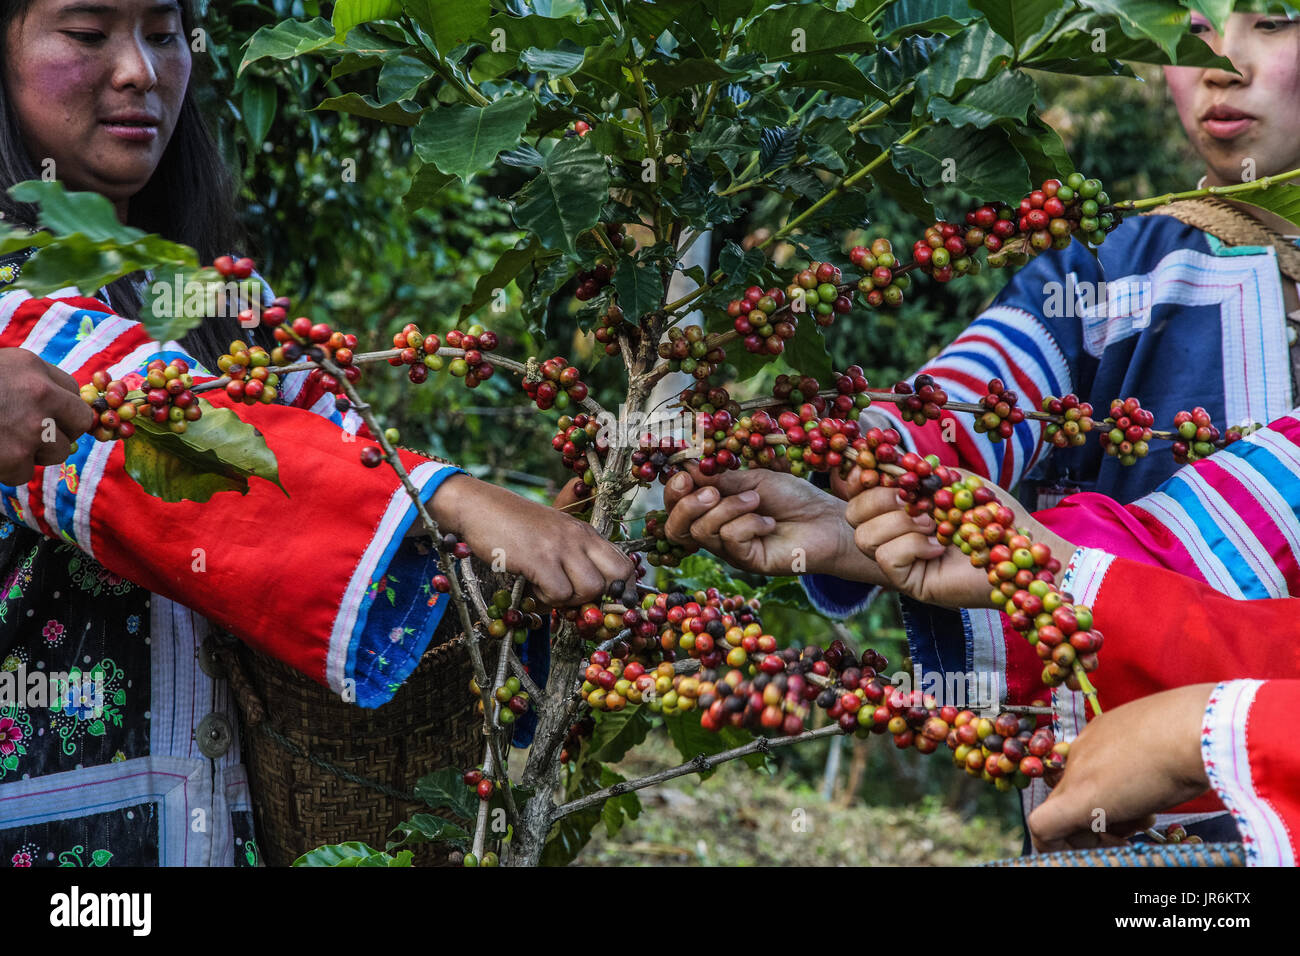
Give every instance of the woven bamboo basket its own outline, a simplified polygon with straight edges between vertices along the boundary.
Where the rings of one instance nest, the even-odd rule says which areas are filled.
[[[464,769],[478,764],[482,750],[481,722],[468,689],[473,670],[464,642],[446,615],[421,663],[388,704],[376,709],[361,709],[280,662],[242,645],[226,648],[221,656],[243,714],[243,757],[248,766],[258,839],[268,866],[287,866],[304,853],[322,845],[358,840],[381,850],[395,827],[416,812],[432,812],[411,796],[416,783],[422,775],[450,766]],[[420,844],[412,846],[417,866],[447,865],[447,846]]]

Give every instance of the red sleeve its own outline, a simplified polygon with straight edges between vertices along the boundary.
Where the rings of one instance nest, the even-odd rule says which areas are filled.
[[[205,503],[167,503],[149,495],[125,473],[123,443],[98,443],[84,436],[77,452],[61,465],[37,469],[33,481],[22,487],[0,486],[0,511],[45,535],[70,542],[119,575],[201,613],[249,643],[366,707],[383,704],[416,666],[447,604],[427,588],[436,567],[433,555],[420,555],[404,536],[417,514],[391,468],[366,469],[359,461],[360,442],[332,420],[300,407],[234,405],[221,390],[203,396],[260,430],[276,457],[284,490],[253,477],[247,494],[219,493]],[[140,369],[154,358],[184,357],[200,369],[176,344],[151,341],[141,325],[113,314],[94,298],[32,299],[23,292],[0,295],[0,347],[25,347],[85,383],[96,369],[108,369],[115,378]],[[424,501],[457,469],[403,451],[401,457]],[[397,651],[387,638],[394,627],[412,635]],[[396,602],[386,581],[402,581],[401,602]]]
[[[1064,584],[1078,602],[1092,608],[1095,627],[1105,635],[1097,669],[1092,676],[1103,708],[1109,708],[1174,687],[1225,680],[1300,679],[1300,642],[1294,641],[1295,622],[1300,615],[1300,598],[1247,600],[1231,599],[1205,584],[1176,573],[1090,549],[1079,549],[1070,563]],[[1220,809],[1218,799],[1208,795],[1179,808],[1180,812],[1202,812]],[[1079,695],[1065,695],[1064,707],[1072,714],[1084,710]]]
[[[1238,678],[1300,678],[1300,642],[1294,641],[1295,623],[1300,617],[1300,599],[1288,598],[1243,601],[1230,598],[1205,584],[1179,574],[1116,557],[1090,573],[1096,576],[1073,589],[1077,602],[1091,605],[1096,626],[1105,636],[1095,681],[1113,705],[1177,686]]]
[[[1232,815],[1242,836],[1250,866],[1296,866],[1300,825],[1300,759],[1289,732],[1300,704],[1300,679],[1262,681],[1242,680],[1220,683],[1210,696],[1202,731],[1202,757],[1210,783]]]

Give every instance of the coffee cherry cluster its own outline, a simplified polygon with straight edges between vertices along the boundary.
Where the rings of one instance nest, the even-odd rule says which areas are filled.
[[[948,400],[947,394],[935,381],[933,377],[927,374],[922,374],[917,376],[912,386],[905,382],[896,383],[892,389],[895,394],[908,396],[905,400],[898,403],[897,407],[901,417],[916,424],[921,425],[940,418],[942,407]]]
[[[726,359],[726,350],[719,346],[709,346],[704,329],[698,325],[691,325],[684,328],[674,326],[668,332],[668,341],[660,343],[657,354],[668,361],[669,369],[674,372],[682,372],[693,375],[696,379],[704,380],[710,377]]]
[[[733,329],[743,337],[743,344],[747,351],[754,354],[780,355],[784,350],[786,341],[794,336],[797,326],[797,318],[788,306],[786,293],[775,286],[765,291],[760,286],[752,286],[747,289],[744,298],[729,302],[726,313],[733,318]]]
[[[255,263],[253,259],[245,257],[235,259],[230,256],[220,256],[213,261],[213,266],[223,278],[241,280],[250,278],[255,270]]]
[[[719,410],[726,410],[734,419],[742,413],[738,402],[733,402],[727,389],[719,386],[713,386],[706,382],[698,381],[690,387],[679,393],[678,400],[680,404],[697,412],[713,413]]]
[[[795,314],[804,313],[811,314],[818,326],[827,327],[833,324],[835,316],[849,313],[852,309],[852,300],[846,292],[841,290],[843,280],[842,271],[831,263],[814,261],[805,269],[800,271],[786,290],[791,310]]]
[[[608,285],[616,268],[616,263],[606,254],[602,253],[596,257],[593,269],[580,271],[576,276],[577,284],[574,297],[583,302],[593,299]],[[610,244],[616,250],[631,252],[636,248],[635,240],[624,233],[622,225],[618,223],[605,223],[603,227]]]
[[[1087,435],[1093,428],[1093,408],[1090,403],[1082,402],[1075,394],[1069,394],[1061,398],[1050,396],[1045,397],[1041,404],[1042,411],[1064,418],[1063,422],[1049,422],[1045,429],[1045,439],[1058,448],[1081,447],[1087,442]]]
[[[609,448],[606,439],[597,440],[601,427],[595,419],[582,412],[573,416],[562,416],[557,423],[557,432],[552,441],[553,448],[561,454],[565,467],[575,472],[589,486],[594,486],[595,480],[589,455],[594,452],[602,455]]]
[[[943,706],[921,726],[921,734],[932,740],[944,740],[952,751],[954,764],[965,769],[970,774],[991,782],[1000,790],[1023,789],[1046,772],[1063,769],[1069,752],[1069,743],[1056,741],[1050,727],[1037,727],[1034,718],[1005,712],[992,719],[980,717],[972,711]],[[1035,700],[1034,705],[1042,706],[1043,702]]]
[[[1034,778],[1064,766],[1069,745],[1056,742],[1049,727],[1038,727],[1035,718],[1004,712],[992,720],[952,706],[940,707],[933,697],[894,686],[881,676],[889,661],[870,649],[857,658],[837,640],[824,650],[819,646],[778,648],[775,637],[765,632],[753,606],[737,596],[724,599],[713,589],[706,592],[649,595],[639,609],[628,609],[621,615],[592,607],[583,611],[587,630],[607,634],[624,627],[633,637],[615,643],[612,650],[593,650],[584,669],[583,698],[592,710],[611,712],[642,704],[659,714],[698,712],[702,728],[716,732],[727,726],[791,736],[804,732],[813,705],[821,707],[844,731],[863,736],[889,733],[897,746],[931,753],[946,742],[955,764],[1005,790],[1027,787]],[[561,760],[572,760],[594,725],[577,721],[570,727]],[[699,670],[683,663],[682,652],[700,661]]]
[[[866,274],[856,284],[862,300],[871,308],[878,309],[883,307],[896,308],[903,304],[905,291],[910,287],[911,279],[905,274],[898,274],[894,271],[898,265],[890,240],[878,237],[869,247],[857,246],[850,251],[850,260]]]
[[[361,379],[361,368],[354,363],[354,352],[357,342],[357,336],[336,331],[328,323],[314,322],[310,317],[300,316],[285,324],[285,307],[277,305],[263,314],[263,320],[274,327],[274,336],[280,344],[270,352],[270,364],[277,367],[305,359],[315,362],[331,360],[341,368],[348,382],[356,384]],[[342,384],[336,377],[321,368],[315,368],[308,374],[309,383],[320,385],[326,391],[336,395],[336,406],[342,411],[348,407]],[[244,364],[236,355],[238,343],[234,343],[229,357],[236,366]],[[289,299],[276,299],[277,303],[289,304]]]
[[[591,715],[587,715],[570,725],[566,738],[560,753],[560,762],[566,765],[575,759],[584,740],[590,739],[594,735],[595,721]]]
[[[388,363],[395,367],[408,366],[408,378],[415,384],[421,384],[427,380],[430,371],[440,371],[445,367],[450,374],[463,379],[466,388],[474,388],[494,374],[495,369],[484,354],[497,349],[500,340],[497,334],[478,325],[473,325],[465,332],[454,328],[445,334],[445,343],[448,348],[462,349],[464,354],[447,362],[438,352],[443,346],[443,339],[436,334],[425,335],[414,323],[408,323],[393,339],[393,345],[400,353],[388,359]]]
[[[280,381],[278,374],[269,371],[272,361],[271,355],[261,346],[250,347],[246,342],[237,340],[232,342],[228,353],[218,358],[217,365],[222,374],[230,379],[224,390],[232,399],[247,404],[272,404],[278,393],[277,388]]]
[[[674,454],[689,447],[689,442],[684,439],[676,439],[666,436],[656,440],[651,436],[645,436],[642,445],[631,455],[631,475],[638,483],[648,484],[658,479],[661,484],[665,484],[680,470],[680,466],[669,461]]]
[[[505,588],[496,591],[487,606],[489,620],[486,627],[489,638],[501,639],[509,635],[515,644],[523,644],[527,637],[528,630],[541,628],[543,621],[538,611],[538,604],[534,598],[526,597],[520,603],[519,608],[512,608],[511,603],[511,592]],[[511,696],[519,693],[518,680],[511,678],[513,690]],[[498,688],[498,699],[503,703],[507,703],[509,699],[502,699]]]
[[[956,224],[940,221],[928,227],[924,237],[913,244],[913,259],[918,268],[930,275],[936,282],[945,283],[958,276],[978,273],[980,269],[979,261],[973,257],[972,253],[987,242],[988,236],[976,225],[964,231]]]
[[[682,559],[698,548],[687,548],[670,541],[666,534],[667,511],[659,510],[645,513],[644,537],[655,539],[654,544],[644,553],[649,564],[654,567],[664,566],[676,567]]]
[[[1008,205],[987,203],[969,211],[965,215],[966,232],[962,235],[966,249],[972,252],[982,246],[990,253],[998,253],[1006,241],[1016,235],[1018,230],[1014,211]]]
[[[585,137],[591,130],[591,124],[582,119],[578,119],[569,124],[565,134],[566,136],[575,135],[579,137]]]
[[[191,389],[194,383],[187,361],[175,358],[169,362],[156,359],[147,364],[145,376],[133,373],[120,380],[114,380],[103,369],[92,374],[91,382],[80,388],[80,395],[98,415],[98,423],[91,433],[96,440],[104,442],[130,438],[135,432],[137,417],[143,417],[157,425],[165,425],[172,433],[181,434],[186,431],[189,422],[197,421],[202,414],[198,399]],[[143,392],[143,401],[138,402],[133,395],[136,389]]]
[[[851,445],[861,437],[857,421],[852,419],[814,418],[812,404],[804,404],[798,412],[790,411],[782,412],[777,418],[776,425],[786,438],[785,455],[789,461],[791,473],[801,477],[811,471],[829,471],[851,466]]]
[[[994,490],[975,475],[964,479],[955,471],[940,464],[935,456],[922,457],[907,452],[898,462],[904,473],[895,479],[901,501],[907,503],[910,514],[930,513],[937,522],[936,538],[943,545],[955,545],[971,559],[971,565],[987,570],[992,604],[1005,610],[1014,629],[1023,634],[1045,663],[1041,679],[1048,688],[1064,683],[1080,685],[1081,674],[1095,670],[1103,636],[1093,629],[1090,609],[1072,603],[1056,588],[1055,577],[1062,567],[1045,544],[1033,542],[1027,534],[1014,528],[1015,513],[999,502]]]
[[[516,718],[527,713],[531,705],[529,694],[523,690],[521,683],[517,677],[511,676],[499,687],[495,691],[493,696],[498,703],[502,705],[499,711],[498,720],[503,725],[512,724]]]
[[[1209,413],[1201,406],[1189,411],[1180,411],[1175,416],[1174,425],[1179,437],[1173,444],[1173,454],[1179,465],[1197,461],[1209,456],[1216,450],[1216,443],[1220,437],[1219,430],[1213,426]]]
[[[558,356],[545,360],[538,369],[542,377],[539,381],[524,381],[523,388],[540,410],[558,409],[562,411],[568,408],[571,402],[580,403],[588,397],[589,387],[580,380],[580,370],[569,364],[566,358]]]
[[[899,446],[901,442],[901,435],[894,428],[882,429],[874,426],[851,443],[851,453],[847,455],[841,469],[842,475],[847,478],[853,467],[860,469],[859,478],[862,488],[867,489],[883,484],[888,476],[881,470],[882,466],[893,465],[900,457]]]
[[[974,426],[977,433],[986,433],[994,443],[1013,437],[1014,427],[1026,420],[1023,410],[1017,407],[1019,399],[1018,393],[1006,388],[1001,379],[993,378],[988,381],[986,394],[980,399],[985,412],[977,418]]]
[[[1189,835],[1185,827],[1181,824],[1175,824],[1168,827],[1163,833],[1166,842],[1173,843],[1201,844],[1205,841],[1199,835]]]
[[[1122,465],[1134,465],[1139,458],[1145,457],[1149,449],[1148,444],[1152,437],[1151,427],[1154,423],[1154,415],[1141,407],[1139,400],[1133,397],[1113,400],[1110,409],[1110,416],[1106,421],[1110,428],[1101,432],[1101,444],[1107,455],[1117,457]]]
[[[738,452],[739,439],[733,439],[732,433],[736,420],[732,412],[724,407],[712,412],[697,412],[696,417],[696,431],[699,442],[697,465],[703,475],[710,476],[741,467],[741,458]]]
[[[636,326],[625,321],[624,312],[617,302],[610,301],[600,320],[600,324],[594,331],[595,340],[602,344],[606,355],[614,356],[620,351],[617,341],[618,336],[630,336],[637,332]]]

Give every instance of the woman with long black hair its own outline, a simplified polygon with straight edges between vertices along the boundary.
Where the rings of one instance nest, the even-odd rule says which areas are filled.
[[[420,661],[448,602],[429,586],[437,555],[411,535],[416,513],[391,470],[360,467],[361,422],[300,373],[286,377],[278,404],[235,407],[221,391],[210,400],[259,428],[278,458],[281,490],[256,479],[246,495],[168,504],[147,495],[126,475],[121,444],[82,440],[62,464],[45,463],[21,486],[0,485],[0,687],[41,687],[51,673],[98,677],[44,702],[0,697],[0,865],[225,865],[257,862],[245,771],[239,759],[238,729],[226,682],[205,671],[203,647],[215,624],[366,707],[385,703]],[[33,226],[34,214],[4,191],[49,169],[71,190],[98,191],[113,202],[122,222],[195,247],[204,261],[248,247],[236,223],[232,184],[194,103],[189,40],[196,23],[189,0],[9,0],[0,7],[0,211],[9,222]],[[436,521],[484,556],[503,548],[506,569],[527,576],[543,603],[565,605],[596,597],[633,572],[630,560],[584,524],[413,453],[400,457]],[[211,318],[179,342],[152,342],[139,323],[140,284],[127,277],[100,291],[68,289],[38,300],[19,290],[0,291],[0,350],[23,348],[83,384],[100,368],[119,378],[157,358],[184,357],[202,377],[235,338],[273,346],[264,328],[242,329],[234,317]],[[24,410],[0,408],[0,437],[25,426]],[[26,255],[2,261],[11,281]]]

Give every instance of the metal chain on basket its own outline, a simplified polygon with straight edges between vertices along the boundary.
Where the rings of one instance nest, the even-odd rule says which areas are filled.
[[[425,803],[422,799],[413,793],[398,790],[381,782],[355,774],[336,765],[324,758],[306,751],[275,730],[266,721],[257,725],[260,731],[282,748],[295,756],[306,760],[314,766],[348,781],[377,791],[394,798],[413,803]]]
[[[992,861],[980,865],[987,867],[1193,867],[1245,866],[1245,848],[1241,843],[1217,842],[1218,843],[1136,844],[1131,846],[1082,849]]]

